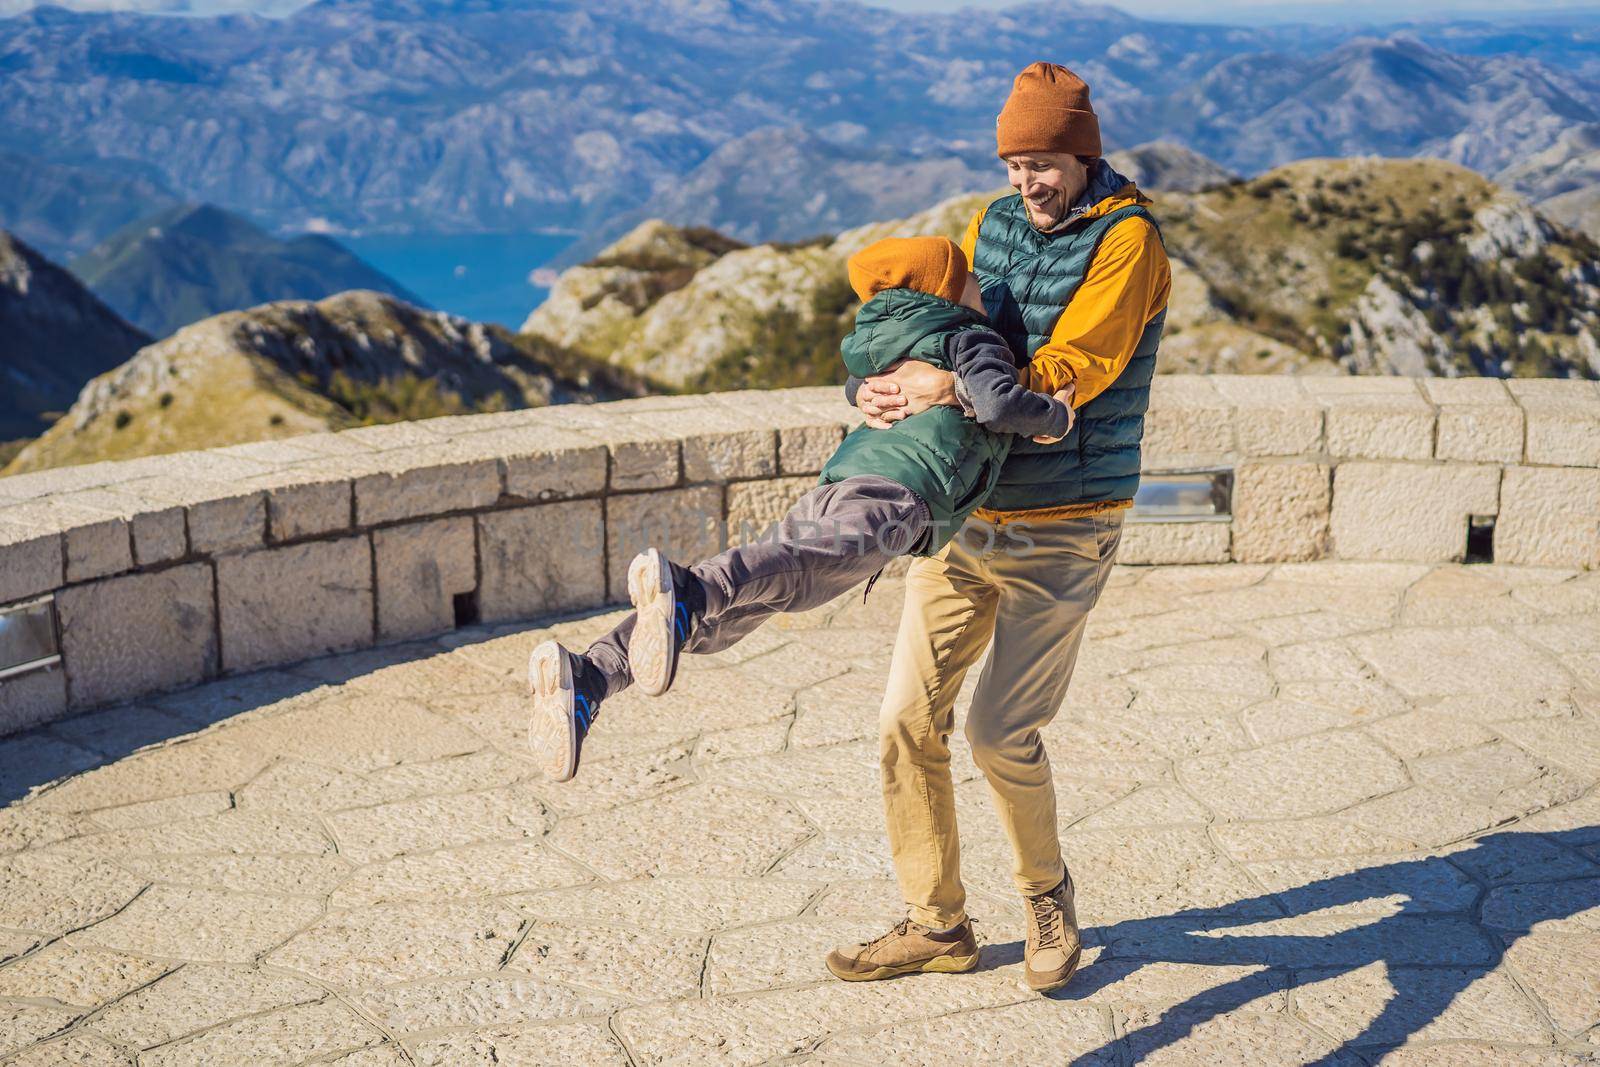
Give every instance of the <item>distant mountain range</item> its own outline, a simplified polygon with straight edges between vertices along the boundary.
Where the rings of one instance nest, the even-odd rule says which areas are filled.
[[[1017,68],[1042,56],[1069,63],[1092,82],[1110,149],[1163,138],[1183,144],[1246,176],[1296,158],[1369,154],[1440,156],[1496,177],[1555,147],[1569,129],[1600,122],[1600,18],[1506,24],[1459,21],[1365,31],[1305,26],[1235,28],[1142,20],[1112,8],[1053,1],[982,14],[909,15],[829,0],[321,0],[280,21],[251,16],[179,19],[127,14],[79,14],[44,6],[0,22],[0,151],[29,160],[23,196],[0,189],[0,222],[59,257],[85,250],[85,224],[62,205],[73,204],[105,234],[126,223],[117,204],[138,200],[143,215],[168,197],[244,211],[276,233],[340,230],[507,232],[555,227],[610,235],[657,209],[755,239],[792,238],[902,212],[895,184],[926,200],[993,184],[993,117]],[[1519,189],[1541,180],[1518,169]]]
[[[73,403],[85,381],[129,359],[151,337],[125,322],[70,274],[21,241],[0,230],[0,441],[37,435]]]
[[[374,290],[423,307],[423,301],[334,241],[322,235],[303,235],[284,240],[276,239],[243,218],[208,204],[179,205],[126,226],[70,264],[72,272],[126,319],[154,337],[166,337],[182,327],[215,314],[279,300],[318,299],[349,290]]]

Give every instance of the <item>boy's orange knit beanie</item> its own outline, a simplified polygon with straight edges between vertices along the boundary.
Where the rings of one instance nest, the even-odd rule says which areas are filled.
[[[998,116],[996,123],[998,155],[1003,157],[1034,152],[1055,152],[1083,156],[1101,156],[1101,140],[1098,120],[1091,104],[1089,88],[1083,80],[1064,66],[1036,61],[1015,77],[1012,91]]]
[[[864,303],[883,289],[908,288],[939,296],[952,302],[958,302],[965,287],[968,271],[966,258],[961,248],[946,237],[887,238],[873,243],[849,258],[847,265],[849,282],[857,295]]]

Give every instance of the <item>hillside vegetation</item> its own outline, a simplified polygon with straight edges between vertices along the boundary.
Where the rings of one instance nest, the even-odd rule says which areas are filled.
[[[1302,160],[1249,181],[1226,181],[1192,193],[1154,191],[1156,214],[1172,261],[1175,281],[1161,366],[1167,372],[1600,375],[1600,252],[1589,237],[1552,224],[1523,200],[1462,167],[1436,160]],[[704,230],[682,231],[658,221],[642,224],[588,265],[568,270],[522,328],[526,334],[646,374],[682,391],[830,383],[843,379],[836,346],[850,327],[855,301],[845,281],[844,260],[878,237],[935,233],[958,238],[973,213],[1000,193],[960,196],[911,218],[866,226],[808,243],[718,247]]]
[[[90,381],[65,416],[18,454],[0,474],[271,439],[371,423],[642,395],[645,384],[624,370],[595,363],[499,328],[416,308],[379,293],[355,291],[316,301],[286,301],[208,318],[142,350],[125,364]]]

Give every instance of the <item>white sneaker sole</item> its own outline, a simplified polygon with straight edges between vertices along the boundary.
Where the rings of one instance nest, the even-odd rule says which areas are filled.
[[[634,684],[647,694],[657,696],[666,692],[673,682],[673,657],[670,653],[674,642],[675,594],[670,567],[659,551],[652,548],[636,556],[629,566],[627,581],[629,596],[636,613],[636,620],[629,644],[629,665]]]
[[[532,710],[528,731],[528,742],[537,763],[546,778],[558,782],[570,780],[576,772],[578,748],[578,730],[574,712],[575,689],[570,660],[558,643],[552,640],[541,643],[531,654],[528,671],[528,684]]]

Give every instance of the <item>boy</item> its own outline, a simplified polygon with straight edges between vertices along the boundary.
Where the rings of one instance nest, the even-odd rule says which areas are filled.
[[[1021,385],[1014,356],[1000,336],[987,328],[979,285],[958,245],[944,238],[921,237],[880,240],[848,260],[850,282],[863,303],[841,353],[851,374],[861,378],[883,373],[905,359],[921,360],[955,373],[962,408],[940,405],[877,430],[861,426],[845,438],[822,472],[819,487],[801,499],[768,537],[684,569],[651,548],[632,560],[627,584],[635,612],[581,656],[547,640],[530,656],[529,681],[533,704],[530,743],[547,777],[562,782],[575,775],[581,745],[603,700],[633,683],[658,696],[673,683],[680,652],[710,654],[731,646],[776,612],[804,612],[827,602],[876,574],[889,560],[906,553],[931,554],[941,549],[990,493],[1015,433],[1047,442],[1065,437],[1073,422],[1070,389],[1046,397]]]

